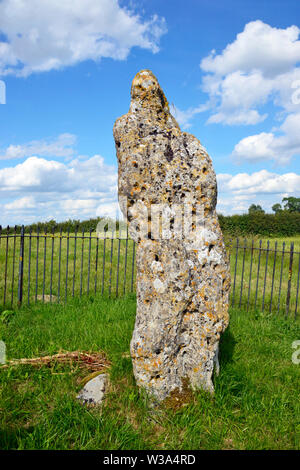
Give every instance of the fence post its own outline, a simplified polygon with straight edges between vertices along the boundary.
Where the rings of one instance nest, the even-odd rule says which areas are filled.
[[[234,278],[233,289],[232,296],[232,300],[231,304],[233,308],[234,305],[235,297],[236,279],[237,272],[238,256],[239,242],[239,238],[237,238],[236,241],[236,254],[235,263]]]
[[[289,273],[288,276],[288,285],[286,303],[286,317],[288,316],[290,304],[291,285],[292,272],[293,260],[294,248],[294,244],[292,241],[290,249]]]
[[[18,306],[20,307],[22,303],[23,293],[23,277],[24,257],[24,226],[23,224],[21,228],[20,245],[20,249],[19,266],[18,287]]]

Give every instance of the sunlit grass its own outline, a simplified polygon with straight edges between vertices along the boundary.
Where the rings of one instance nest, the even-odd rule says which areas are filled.
[[[39,304],[21,308],[13,315],[8,323],[0,323],[0,338],[6,342],[8,358],[35,357],[40,355],[53,354],[61,350],[103,350],[111,361],[110,377],[111,385],[102,411],[98,408],[86,409],[75,400],[79,389],[78,380],[84,374],[77,368],[71,368],[65,364],[37,369],[27,365],[0,370],[0,448],[5,449],[245,449],[299,449],[299,378],[300,366],[292,363],[292,342],[300,338],[300,328],[298,322],[260,313],[246,312],[240,309],[231,309],[230,325],[223,336],[221,344],[221,373],[215,380],[215,394],[213,398],[202,391],[195,393],[191,402],[177,412],[162,407],[158,409],[149,408],[146,397],[138,392],[133,376],[131,360],[128,353],[135,317],[135,299],[134,295],[119,299],[110,299],[92,295],[84,298],[71,299],[67,304]]]

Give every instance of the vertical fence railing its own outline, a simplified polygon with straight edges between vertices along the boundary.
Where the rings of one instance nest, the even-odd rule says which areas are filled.
[[[274,257],[272,275],[271,293],[269,308],[269,313],[271,313],[272,309],[273,294],[274,290],[274,285],[276,268],[277,250],[277,240],[275,243]]]
[[[30,302],[30,294],[31,276],[31,253],[32,235],[32,231],[30,228],[29,236],[29,240],[28,259],[28,274],[27,293],[27,303],[29,306]]]
[[[23,225],[21,229],[20,242],[20,247],[19,266],[18,287],[18,303],[19,307],[22,303],[23,297],[23,283],[24,263],[24,228]],[[7,234],[7,240],[8,238],[9,234],[8,236]],[[7,260],[7,255],[6,257],[6,262]],[[7,267],[7,262],[6,264],[6,269]]]
[[[46,302],[54,302],[65,301],[70,297],[99,294],[117,297],[135,291],[136,257],[136,244],[128,235],[128,229],[124,236],[116,232],[99,236],[91,231],[55,232],[53,228],[49,231],[25,232],[24,227],[18,232],[16,227],[4,229],[0,226],[0,306],[4,306],[41,301]],[[298,316],[300,288],[300,249],[293,242],[288,248],[286,243],[259,240],[250,242],[246,239],[241,240],[237,238],[229,241],[228,247],[231,270],[231,283],[230,306],[248,311],[252,310],[273,312],[278,314]]]
[[[254,243],[254,240],[252,240],[251,249],[250,261],[249,274],[248,290],[247,303],[247,312],[249,311],[249,307],[251,290],[252,273],[253,263]]]
[[[286,306],[286,316],[288,316],[290,310],[291,290],[292,273],[293,265],[294,245],[294,243],[291,243],[289,260],[289,264],[288,281],[287,289]]]
[[[11,297],[11,305],[13,305],[14,295],[14,290],[15,272],[15,263],[16,245],[16,225],[14,229],[13,247],[13,252],[12,269],[12,280]]]

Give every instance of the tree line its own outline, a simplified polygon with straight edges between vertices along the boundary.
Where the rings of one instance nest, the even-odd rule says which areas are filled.
[[[271,237],[272,236],[292,236],[300,234],[300,198],[290,197],[286,197],[282,199],[282,204],[274,204],[272,207],[274,214],[265,213],[261,206],[253,204],[248,208],[248,214],[226,216],[218,214],[219,221],[222,231],[226,234],[233,236],[259,235]],[[25,232],[39,233],[64,232],[62,233],[89,232],[94,232],[99,222],[104,219],[103,216],[82,221],[75,219],[71,219],[61,222],[51,221],[33,223],[25,226]],[[9,233],[20,233],[21,229],[20,225],[9,228]],[[2,235],[7,233],[7,227],[0,227]],[[119,229],[119,221],[116,221],[116,228]]]
[[[272,207],[273,212],[276,214],[282,213],[284,211],[290,213],[300,213],[300,198],[292,197],[284,197],[282,200],[282,204],[278,203],[275,203]],[[248,212],[249,214],[260,213],[265,213],[265,212],[261,206],[253,204],[249,207]]]
[[[26,225],[25,226],[25,232],[28,233],[31,231],[33,233],[38,233],[36,232],[45,233],[58,232],[62,231],[64,233],[68,232],[73,233],[76,231],[79,232],[91,232],[96,230],[97,225],[104,217],[97,217],[82,221],[75,219],[71,219],[61,222],[57,222],[53,219],[48,221],[42,222],[38,222]],[[18,226],[8,227],[10,233],[17,232],[15,233],[20,233],[21,229],[21,225],[16,225]],[[7,233],[7,227],[1,227],[2,233]]]

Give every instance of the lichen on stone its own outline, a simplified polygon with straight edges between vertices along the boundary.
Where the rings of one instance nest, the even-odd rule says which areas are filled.
[[[228,298],[230,285],[229,262],[216,212],[217,192],[217,182],[211,159],[197,138],[181,130],[175,119],[171,114],[167,100],[155,76],[148,70],[143,70],[135,76],[131,89],[130,111],[116,121],[113,130],[118,161],[119,174],[118,178],[120,207],[128,222],[130,235],[137,244],[136,258],[137,268],[137,311],[135,327],[131,343],[131,354],[136,383],[160,401],[173,396],[188,379],[189,387],[204,389],[213,392],[213,376],[220,336],[228,324]]]

